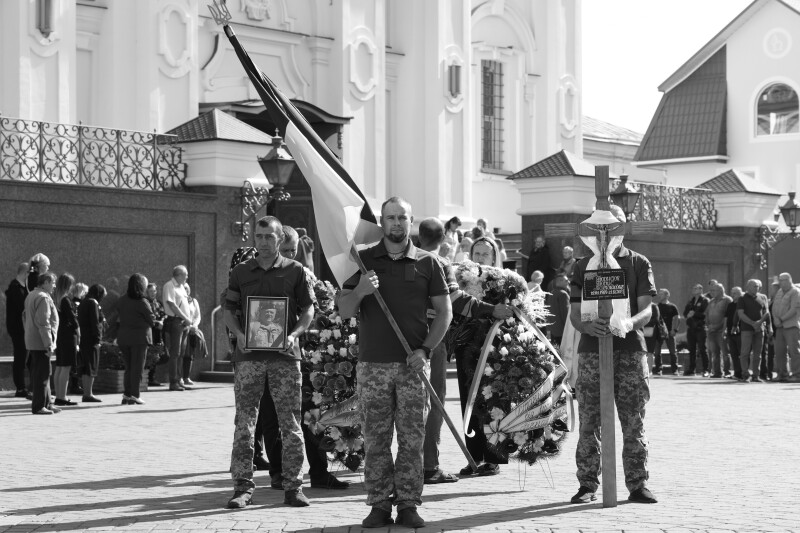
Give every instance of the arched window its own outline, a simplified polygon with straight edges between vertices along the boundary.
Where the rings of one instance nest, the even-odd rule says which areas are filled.
[[[800,132],[800,103],[797,92],[789,85],[782,83],[774,83],[765,88],[759,95],[757,105],[757,136],[775,135]]]

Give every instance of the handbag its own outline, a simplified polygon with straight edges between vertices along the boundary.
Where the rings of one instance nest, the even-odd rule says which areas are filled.
[[[644,326],[643,329],[643,333],[645,337],[653,337],[655,328],[652,326]]]

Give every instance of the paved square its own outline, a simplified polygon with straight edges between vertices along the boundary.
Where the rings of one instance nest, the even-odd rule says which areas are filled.
[[[55,416],[31,416],[29,402],[13,398],[13,392],[0,392],[0,533],[75,531],[248,531],[357,532],[368,510],[360,474],[339,472],[355,485],[343,492],[304,488],[313,505],[299,510],[282,505],[283,492],[269,489],[267,473],[257,473],[253,506],[235,512],[223,508],[232,491],[228,470],[233,428],[233,386],[200,382],[194,391],[168,392],[162,387],[143,394],[145,406],[121,406],[120,395],[102,395],[103,404],[76,405]],[[423,531],[781,531],[800,529],[800,384],[740,384],[733,381],[664,376],[652,379],[646,426],[650,443],[650,486],[660,501],[654,505],[629,504],[619,461],[617,508],[603,509],[600,502],[577,506],[566,503],[576,490],[574,453],[577,437],[571,434],[562,456],[533,467],[515,463],[502,467],[499,476],[465,479],[453,484],[426,485],[420,515],[428,522]],[[442,462],[446,470],[456,472],[467,463],[445,426],[443,430]],[[459,414],[456,382],[449,379],[447,410],[457,422]]]

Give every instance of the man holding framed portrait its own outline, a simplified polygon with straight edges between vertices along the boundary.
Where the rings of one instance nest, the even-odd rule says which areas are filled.
[[[284,503],[293,506],[306,506],[310,503],[301,490],[304,445],[301,423],[301,376],[298,338],[310,324],[313,317],[312,287],[304,269],[298,262],[283,257],[278,253],[284,238],[282,223],[276,217],[266,216],[256,222],[254,236],[258,256],[237,265],[230,273],[225,303],[225,324],[237,338],[237,347],[232,358],[234,369],[234,389],[236,409],[235,429],[231,461],[231,474],[234,481],[234,494],[227,504],[228,508],[243,508],[250,504],[255,485],[253,478],[254,433],[265,380],[276,408],[282,443],[282,482],[285,493]]]
[[[286,312],[287,298],[281,298],[249,296],[247,304],[248,309],[247,338],[246,350],[269,349],[286,350],[286,345],[284,333],[286,329],[287,317]]]

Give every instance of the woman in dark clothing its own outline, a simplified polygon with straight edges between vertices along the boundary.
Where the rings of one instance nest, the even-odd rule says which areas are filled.
[[[145,363],[148,346],[152,344],[152,328],[155,324],[155,318],[150,305],[145,295],[148,283],[147,278],[137,272],[130,277],[126,294],[120,297],[117,303],[117,310],[119,317],[119,327],[117,335],[117,342],[125,362],[124,389],[122,405],[145,404],[140,398],[139,389]]]
[[[24,303],[29,292],[26,286],[29,264],[23,262],[18,265],[16,278],[11,281],[5,293],[6,299],[6,323],[7,331],[12,340],[13,354],[12,374],[16,390],[15,397],[27,398],[28,393],[25,382],[25,370],[27,355],[27,350],[25,344],[25,336],[23,319]]]
[[[166,314],[163,306],[158,299],[158,286],[154,283],[149,283],[147,288],[146,297],[153,313],[155,317],[155,324],[152,329],[153,341],[153,346],[161,346],[163,343],[163,325]],[[155,359],[148,370],[148,386],[161,386],[162,384],[155,379],[156,368],[159,363],[158,359]]]
[[[80,365],[78,371],[82,377],[83,387],[83,402],[101,402],[101,400],[93,395],[93,384],[99,366],[100,344],[105,319],[99,303],[106,295],[106,290],[102,285],[96,284],[89,288],[87,296],[83,299],[78,308],[78,321],[81,333],[79,346],[80,356]]]
[[[67,389],[71,368],[76,365],[79,340],[79,327],[77,317],[77,310],[72,298],[72,294],[75,283],[74,277],[68,273],[63,273],[57,278],[55,293],[55,303],[58,309],[59,323],[56,344],[56,366],[54,374],[55,396],[55,406],[67,406],[78,405],[67,397]]]

